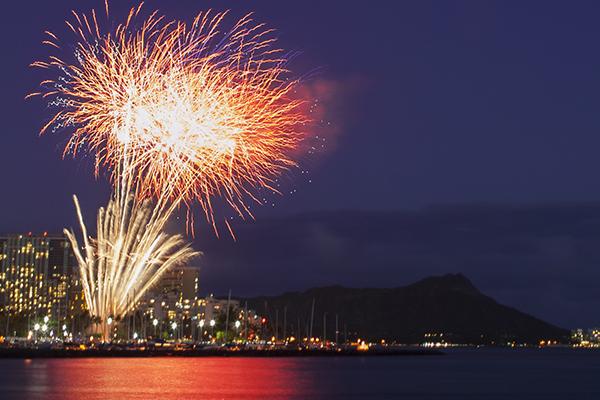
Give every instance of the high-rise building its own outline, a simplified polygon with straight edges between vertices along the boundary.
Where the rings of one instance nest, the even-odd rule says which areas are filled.
[[[200,305],[199,310],[200,310],[201,318],[209,321],[217,318],[219,314],[227,312],[227,304],[231,308],[240,310],[240,304],[239,300],[223,298],[219,299],[210,294],[210,295],[200,301]],[[235,316],[230,316],[233,318]]]
[[[168,270],[160,279],[155,287],[151,289],[146,297],[148,302],[151,306],[151,312],[153,316],[162,319],[172,320],[184,318],[189,318],[195,315],[195,308],[198,298],[199,269],[191,266],[178,266]]]
[[[15,320],[24,319],[30,320],[47,316],[58,322],[65,322],[67,317],[83,309],[84,300],[75,272],[75,261],[69,241],[63,236],[50,236],[45,233],[41,235],[11,235],[0,237],[0,313],[4,316]]]

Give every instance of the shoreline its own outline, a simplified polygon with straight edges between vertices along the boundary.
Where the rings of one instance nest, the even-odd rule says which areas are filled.
[[[219,348],[185,349],[181,350],[171,349],[90,349],[82,350],[58,349],[0,348],[0,359],[7,358],[27,359],[34,358],[140,358],[167,357],[344,357],[421,356],[437,356],[446,354],[441,351],[434,349],[370,349],[366,351],[360,351],[353,349],[342,349],[332,350],[314,349],[310,350],[304,349],[239,349],[233,350],[219,347]]]

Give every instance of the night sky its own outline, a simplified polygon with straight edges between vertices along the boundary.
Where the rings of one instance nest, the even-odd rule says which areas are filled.
[[[421,1],[394,2],[298,1],[148,1],[145,5],[147,11],[158,8],[169,17],[190,20],[200,9],[231,9],[234,17],[254,10],[257,19],[277,28],[282,47],[301,52],[293,65],[298,74],[312,75],[306,84],[318,92],[328,127],[319,131],[328,141],[316,157],[302,159],[311,175],[287,177],[282,185],[284,195],[275,197],[257,212],[257,222],[236,222],[237,244],[227,237],[217,241],[200,221],[195,246],[207,253],[198,263],[202,268],[203,290],[224,294],[229,287],[238,295],[268,294],[336,283],[352,286],[400,286],[432,274],[461,271],[483,291],[500,301],[566,327],[599,325],[600,233],[600,72],[600,3],[592,1],[565,2]],[[60,159],[67,132],[41,137],[37,133],[50,116],[42,100],[23,100],[46,75],[27,66],[48,53],[40,43],[47,28],[65,38],[70,37],[63,22],[71,10],[103,9],[103,1],[14,1],[2,5],[2,138],[0,145],[0,232],[56,231],[75,224],[70,195],[77,192],[89,218],[107,201],[110,189],[105,177],[94,179],[92,159]],[[112,1],[112,16],[122,15],[133,2]]]

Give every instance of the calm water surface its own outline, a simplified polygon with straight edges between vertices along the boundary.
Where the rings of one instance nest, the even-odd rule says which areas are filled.
[[[0,400],[25,399],[74,400],[117,399],[121,400],[142,399],[246,399],[250,400],[279,399],[283,400],[308,399],[539,399],[547,400],[558,399],[600,399],[600,351],[589,351],[561,349],[527,350],[479,350],[450,351],[446,356],[432,357],[320,358],[213,358],[97,359],[0,360]]]

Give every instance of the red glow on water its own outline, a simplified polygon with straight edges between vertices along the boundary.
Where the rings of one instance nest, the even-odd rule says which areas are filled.
[[[307,371],[299,374],[297,368],[290,368],[295,359],[231,358],[133,358],[113,359],[109,358],[34,360],[27,365],[29,379],[26,399],[73,400],[117,399],[121,400],[140,399],[148,400],[193,399],[234,399],[263,400],[267,394],[269,398],[285,400],[309,398],[311,394],[311,374]]]

